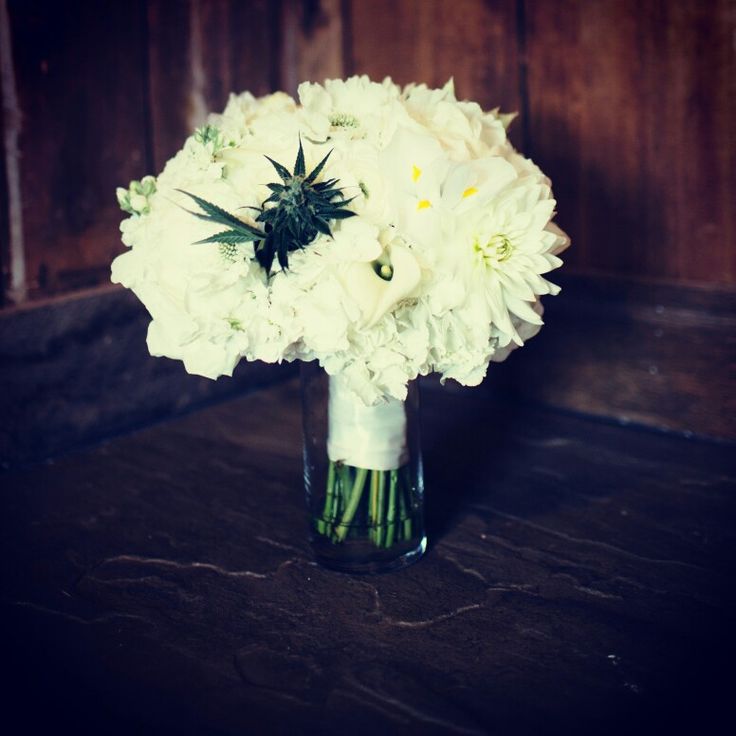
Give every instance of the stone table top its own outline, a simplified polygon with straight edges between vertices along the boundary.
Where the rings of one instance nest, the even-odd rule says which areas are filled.
[[[290,381],[32,468],[3,474],[2,599],[7,673],[12,676],[4,712],[23,718],[25,734],[50,725],[81,733],[312,734],[432,734],[661,733],[664,726],[691,724],[703,734],[727,708],[733,685],[734,564],[736,453],[731,446],[659,434],[531,407],[493,402],[483,393],[425,390],[423,419],[430,548],[419,564],[393,574],[354,577],[316,567],[309,556],[301,476],[299,384]]]

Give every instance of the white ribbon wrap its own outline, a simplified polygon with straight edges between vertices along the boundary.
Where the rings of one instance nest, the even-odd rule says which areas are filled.
[[[375,406],[367,406],[345,386],[339,377],[329,376],[328,435],[327,447],[329,459],[334,462],[340,461],[351,466],[375,470],[396,470],[408,461],[406,438],[406,415],[404,402],[394,398]]]

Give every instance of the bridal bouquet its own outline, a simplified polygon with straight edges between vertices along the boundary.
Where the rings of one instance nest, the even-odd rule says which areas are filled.
[[[317,527],[335,543],[346,537],[345,513],[360,488],[388,489],[405,453],[401,440],[381,453],[387,434],[401,436],[405,420],[401,407],[412,379],[434,372],[468,386],[480,383],[491,361],[501,361],[542,326],[540,296],[560,291],[543,276],[562,264],[558,255],[569,240],[552,222],[555,206],[548,178],[510,145],[505,131],[513,116],[483,111],[476,102],[457,101],[451,81],[440,90],[414,84],[401,88],[387,79],[377,84],[364,76],[299,86],[299,102],[280,92],[257,99],[248,93],[231,97],[225,110],[195,132],[156,178],[146,177],[117,192],[121,208],[131,215],[120,224],[124,243],[131,248],[112,263],[112,280],[134,290],[152,316],[147,339],[150,354],[182,360],[188,372],[212,378],[231,374],[239,359],[268,361],[316,361],[330,377],[329,478],[330,504]],[[369,517],[383,528],[386,515],[370,497]],[[354,440],[356,415],[364,426],[376,426],[359,442]]]

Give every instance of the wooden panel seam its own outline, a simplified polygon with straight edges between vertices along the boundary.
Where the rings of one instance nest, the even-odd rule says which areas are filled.
[[[0,85],[2,89],[4,164],[7,221],[8,225],[7,231],[8,245],[6,255],[9,261],[7,267],[8,281],[3,287],[2,301],[8,300],[16,303],[23,302],[27,296],[26,262],[23,224],[19,142],[22,123],[22,114],[16,88],[15,69],[13,59],[13,48],[7,4],[7,0],[0,0]]]

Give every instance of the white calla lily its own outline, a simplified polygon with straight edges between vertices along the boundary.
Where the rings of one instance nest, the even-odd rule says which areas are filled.
[[[362,327],[372,327],[400,301],[410,295],[417,287],[421,278],[421,270],[415,257],[406,246],[393,244],[388,251],[389,263],[380,265],[378,269],[385,275],[378,275],[376,262],[353,262],[344,269],[342,281],[345,288],[359,306],[363,316]],[[390,278],[385,277],[390,274]]]

